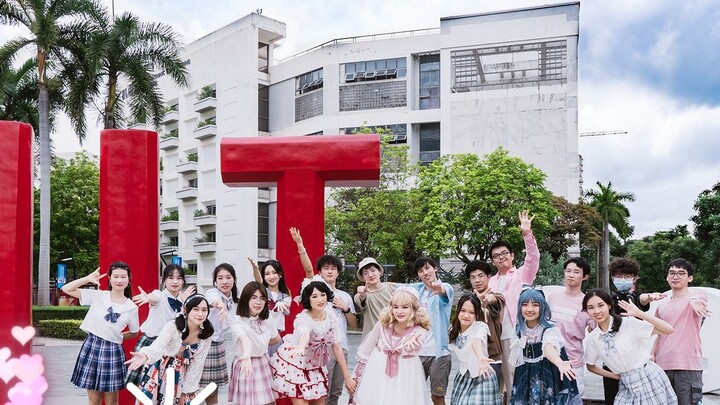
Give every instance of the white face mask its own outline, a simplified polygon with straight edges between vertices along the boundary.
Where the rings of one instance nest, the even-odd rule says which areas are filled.
[[[620,278],[613,278],[613,283],[616,288],[619,292],[625,292],[630,290],[633,285],[633,281],[627,280]]]

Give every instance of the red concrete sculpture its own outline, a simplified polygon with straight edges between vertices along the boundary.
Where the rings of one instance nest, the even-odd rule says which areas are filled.
[[[33,238],[33,130],[29,125],[16,122],[0,121],[0,179],[2,186],[0,197],[0,256],[0,280],[0,300],[4,308],[3,315],[0,319],[0,347],[7,347],[11,353],[4,353],[13,358],[19,358],[22,354],[31,354],[31,342],[27,342],[23,345],[12,336],[11,331],[14,326],[26,327],[32,325],[31,313]],[[0,403],[8,402],[7,392],[19,379],[12,378],[6,382],[0,381]],[[5,355],[0,358],[4,367],[8,367]]]
[[[288,230],[291,225],[300,229],[309,256],[312,260],[324,254],[324,226],[325,186],[373,186],[379,184],[380,166],[379,135],[354,135],[347,136],[269,137],[245,138],[226,138],[221,141],[221,170],[223,182],[230,186],[249,186],[264,187],[277,185],[277,258],[286,269],[295,269],[286,272],[286,282],[293,295],[297,295],[304,275],[297,250]],[[293,305],[290,320],[300,311],[299,306]],[[287,333],[292,332],[292,321],[287,324]]]
[[[109,265],[115,261],[124,261],[130,265],[133,294],[139,293],[138,286],[142,286],[146,289],[154,289],[159,283],[159,141],[157,133],[143,130],[105,130],[101,132],[100,149],[99,249],[99,265],[103,274],[107,272]],[[126,390],[120,390],[120,404],[135,404],[135,398]],[[134,349],[136,339],[124,341],[126,356]],[[148,310],[147,306],[140,306],[140,321],[146,319]],[[107,288],[107,284],[103,283],[102,288]]]

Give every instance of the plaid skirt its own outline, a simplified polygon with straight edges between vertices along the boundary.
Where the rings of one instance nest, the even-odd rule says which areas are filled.
[[[450,403],[454,405],[475,405],[479,404],[490,405],[501,405],[500,393],[497,376],[493,373],[490,377],[484,378],[480,376],[471,379],[469,371],[467,371],[463,374],[457,373],[454,379],[452,395]]]
[[[141,378],[148,366],[144,366],[129,372],[126,380],[126,384],[131,382],[136,385],[140,385]],[[150,346],[154,342],[157,337],[150,337],[144,334],[138,339],[135,347],[133,351],[138,353],[142,347]]]
[[[229,383],[225,346],[224,341],[218,342],[213,341],[206,358],[203,371],[200,382],[200,386],[204,387],[213,382],[219,386]]]
[[[653,362],[648,362],[643,366],[625,373],[620,373],[619,390],[614,403],[616,405],[669,405],[678,403],[677,397],[664,371],[657,365]]]
[[[228,401],[236,405],[262,405],[272,403],[275,401],[272,388],[273,380],[273,376],[269,361],[267,354],[260,357],[252,357],[251,360],[253,373],[249,376],[245,375],[241,370],[241,360],[237,357],[234,357],[228,395]]]
[[[124,388],[126,375],[125,356],[122,345],[108,341],[90,333],[88,333],[79,352],[71,379],[72,383],[81,388],[102,392],[116,392]]]

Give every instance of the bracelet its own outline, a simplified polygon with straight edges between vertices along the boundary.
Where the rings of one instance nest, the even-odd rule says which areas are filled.
[[[349,313],[350,312],[350,308],[349,308],[346,310],[341,311],[345,314]]]
[[[306,250],[304,249],[302,250],[298,250],[298,254],[299,254],[301,255],[306,253]]]

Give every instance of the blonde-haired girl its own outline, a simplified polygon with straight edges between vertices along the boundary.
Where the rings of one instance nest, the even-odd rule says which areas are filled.
[[[358,365],[355,370],[355,378],[360,381],[356,391],[353,403],[358,405],[373,404],[411,405],[428,403],[429,399],[425,385],[425,377],[422,364],[417,354],[422,347],[431,325],[427,312],[419,306],[418,293],[414,289],[400,288],[393,293],[389,306],[383,310],[379,320],[363,341],[357,352]]]

